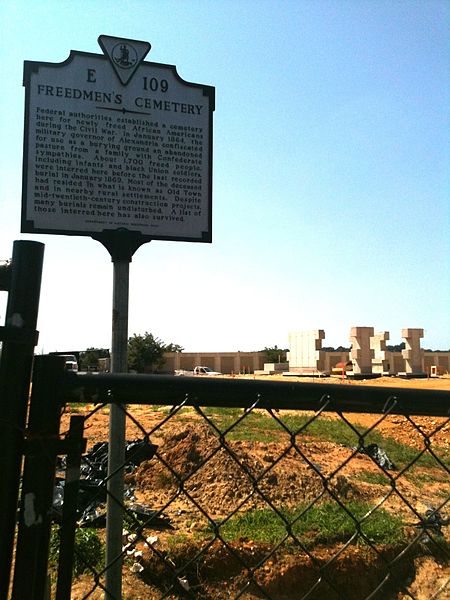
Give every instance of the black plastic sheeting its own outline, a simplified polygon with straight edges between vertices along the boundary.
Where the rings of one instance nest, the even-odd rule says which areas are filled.
[[[425,531],[430,531],[435,534],[443,536],[442,527],[450,525],[450,519],[445,515],[435,509],[427,510],[419,523],[414,524],[415,527],[422,529]]]
[[[77,500],[77,520],[80,527],[104,527],[106,523],[107,474],[108,466],[108,442],[102,442],[94,445],[90,451],[83,455],[80,470],[79,490]],[[136,503],[133,486],[125,485],[124,494],[124,500],[128,514],[132,514],[136,519],[148,521],[149,525],[156,528],[170,526],[167,519],[145,505]],[[152,459],[158,447],[145,439],[141,440],[127,441],[125,447],[125,464],[124,469],[126,473],[132,473],[143,461]],[[61,523],[64,500],[65,479],[57,476],[54,492],[53,505],[53,520]],[[65,469],[65,457],[61,457],[58,466],[59,471]]]
[[[82,457],[81,476],[87,479],[106,479],[107,475],[108,461],[108,442],[102,442],[94,445],[92,449]],[[130,473],[140,464],[144,461],[152,458],[157,450],[157,446],[145,440],[135,440],[133,441],[127,441],[125,445],[125,472]]]
[[[371,443],[371,444],[357,448],[360,452],[369,456],[382,468],[386,470],[390,470],[397,471],[398,469],[396,465],[390,460],[386,452],[375,443]]]

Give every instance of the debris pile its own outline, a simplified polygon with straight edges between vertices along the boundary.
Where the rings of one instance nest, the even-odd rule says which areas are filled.
[[[360,453],[366,454],[372,458],[382,469],[389,470],[397,471],[398,469],[396,465],[389,459],[386,452],[382,449],[375,443],[372,443],[366,446],[360,446],[358,449]]]
[[[442,536],[443,534],[442,527],[450,525],[450,518],[446,515],[443,514],[436,509],[431,508],[426,511],[424,515],[418,523],[413,524],[416,528],[423,529],[425,533],[426,531]]]
[[[77,499],[77,519],[80,527],[104,527],[106,523],[106,509],[108,465],[108,442],[102,442],[94,445],[92,449],[82,457],[80,472],[79,489]],[[144,461],[152,459],[158,447],[145,439],[141,440],[127,441],[125,447],[125,460],[124,469],[126,473],[131,473]],[[151,521],[153,526],[167,526],[167,519],[159,515],[158,511],[151,510],[147,506],[135,503],[134,488],[129,485],[125,485],[124,500],[128,502],[126,512],[138,520]],[[65,478],[57,475],[54,492],[53,503],[53,517],[56,522],[61,522],[64,502],[65,486]],[[58,464],[58,469],[61,473],[66,468],[66,459],[61,457]]]

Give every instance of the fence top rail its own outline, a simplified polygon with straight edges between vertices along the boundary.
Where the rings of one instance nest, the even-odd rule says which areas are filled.
[[[104,374],[66,373],[64,379],[64,402],[79,402],[174,405],[178,404],[208,406],[249,408],[257,403],[258,408],[267,408],[335,412],[393,414],[403,414],[423,416],[450,416],[450,392],[443,390],[428,390],[409,388],[336,384],[232,379],[219,378],[179,377],[168,375]]]

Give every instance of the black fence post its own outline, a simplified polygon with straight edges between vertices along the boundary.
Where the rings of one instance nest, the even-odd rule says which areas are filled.
[[[8,273],[4,272],[2,279],[2,289],[7,288],[9,292],[5,322],[5,326],[0,328],[0,340],[2,340],[2,352],[0,362],[0,438],[2,442],[2,451],[0,455],[0,471],[2,479],[0,490],[0,600],[6,600],[8,596],[16,522],[17,507],[22,459],[22,451],[34,350],[37,340],[36,327],[39,303],[44,247],[41,243],[29,241],[15,241],[13,247],[12,262]]]
[[[67,453],[65,482],[64,487],[64,498],[60,530],[60,536],[57,583],[55,600],[70,600],[71,596],[72,575],[74,560],[75,537],[76,529],[81,459],[86,444],[83,435],[85,417],[78,415],[73,415],[70,420],[70,428],[66,440],[73,443]]]
[[[60,448],[59,430],[63,391],[63,382],[65,371],[63,358],[58,356],[37,356],[35,361],[29,420],[25,445],[25,459],[23,477],[12,595],[12,600],[44,600],[46,596],[49,548],[56,463],[56,456]]]

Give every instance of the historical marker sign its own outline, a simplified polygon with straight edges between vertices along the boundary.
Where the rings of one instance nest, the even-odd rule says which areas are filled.
[[[212,118],[215,96],[213,87],[184,81],[178,74],[175,66],[142,61],[151,46],[145,42],[100,36],[99,41],[105,55],[72,51],[64,63],[24,62],[24,84],[26,91],[22,215],[22,232],[93,236],[107,231],[124,230],[141,234],[145,240],[154,239],[211,242],[212,156]]]

